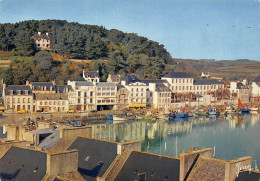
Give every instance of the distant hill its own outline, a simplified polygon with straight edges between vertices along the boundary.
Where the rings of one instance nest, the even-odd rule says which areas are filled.
[[[176,62],[177,66],[177,69],[189,72],[198,73],[204,71],[212,73],[210,74],[216,76],[225,77],[229,79],[234,79],[234,80],[247,77],[248,78],[253,79],[260,74],[260,62],[258,61],[244,59],[234,60],[223,60],[217,61],[213,59],[203,59],[199,60],[187,59],[172,59]]]

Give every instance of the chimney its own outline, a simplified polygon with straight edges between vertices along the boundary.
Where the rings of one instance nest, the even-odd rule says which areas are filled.
[[[38,35],[41,35],[41,32],[38,32]]]
[[[46,35],[49,36],[49,33],[47,31]]]
[[[56,84],[55,80],[52,81],[53,85],[57,85]]]
[[[78,150],[74,150],[70,151],[62,152],[52,154],[50,153],[47,154],[47,169],[46,169],[48,177],[60,175],[71,172],[77,172],[78,168]]]
[[[183,149],[183,151],[180,155],[180,181],[183,181],[186,175],[190,168],[193,163],[194,160],[197,156],[199,154],[202,156],[210,158],[212,157],[212,148],[207,148],[200,150],[193,150],[191,146],[190,149],[191,152],[185,152]]]
[[[251,170],[251,165],[252,157],[248,156],[246,157],[240,158],[238,159],[236,158],[233,160],[226,162],[225,167],[225,181],[235,180],[238,176],[240,171],[245,170]]]
[[[29,80],[26,80],[26,84],[28,87],[29,83]]]

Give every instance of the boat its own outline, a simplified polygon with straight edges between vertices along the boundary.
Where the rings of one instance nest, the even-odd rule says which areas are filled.
[[[207,112],[201,109],[198,111],[198,116],[206,116],[207,114]]]
[[[169,115],[169,119],[182,118],[188,118],[188,113],[183,112],[185,111],[180,110],[176,110],[176,112],[172,113]]]
[[[209,115],[219,115],[219,112],[217,112],[215,107],[211,108],[210,108],[208,112]]]
[[[135,120],[136,118],[136,116],[132,115],[128,116],[124,114],[120,114],[122,115],[113,115],[113,123],[120,123],[131,120]]]
[[[113,120],[113,115],[109,114],[105,115],[107,116],[107,120]]]
[[[251,108],[250,109],[250,113],[253,114],[257,114],[259,110],[258,107],[253,107]]]
[[[249,113],[250,111],[250,109],[249,109],[243,105],[243,104],[240,99],[239,97],[238,100],[238,110],[239,108],[242,112],[240,113]]]

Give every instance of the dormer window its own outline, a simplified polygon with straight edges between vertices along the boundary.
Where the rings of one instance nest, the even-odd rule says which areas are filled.
[[[21,95],[21,90],[18,90],[18,95]]]
[[[10,90],[10,95],[13,95],[13,90]]]
[[[47,88],[48,87],[44,86],[44,90],[47,90]]]
[[[25,90],[25,95],[28,95],[28,90]]]
[[[50,86],[50,90],[52,90],[52,86]]]

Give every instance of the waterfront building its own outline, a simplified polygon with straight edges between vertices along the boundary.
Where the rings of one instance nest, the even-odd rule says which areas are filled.
[[[95,86],[93,82],[83,81],[70,81],[70,80],[66,83],[71,86],[73,91],[69,94],[69,101],[70,109],[84,110],[87,111],[95,110],[97,109],[96,102],[96,91]]]
[[[165,75],[165,76],[161,78],[169,82],[170,86],[169,85],[170,90],[174,93],[182,93],[180,94],[191,93],[205,95],[209,93],[209,92],[213,92],[217,90],[218,89],[224,89],[224,84],[218,80],[214,79],[206,79],[194,80],[192,76],[190,74],[183,72],[169,72],[169,73]]]
[[[0,83],[0,111],[3,112],[4,112],[4,108],[5,110],[4,105],[3,91],[3,78],[2,81]]]
[[[128,102],[129,92],[123,85],[119,84],[118,86],[117,84],[117,106],[120,108],[126,108],[128,106]]]
[[[35,110],[33,106],[34,104],[33,94],[31,89],[30,86],[18,85],[9,85],[3,84],[3,93],[5,110],[18,111],[25,110],[23,111],[31,112],[34,110]]]
[[[114,108],[115,105],[116,107],[117,92],[117,88],[116,84],[115,84],[111,82],[97,82],[95,84],[96,100],[97,110],[110,110]]]
[[[37,50],[41,50],[50,49],[51,47],[51,42],[50,38],[49,33],[43,34],[41,32],[37,32],[39,33],[33,35],[32,38],[33,39],[36,46]]]
[[[68,93],[51,93],[47,94],[37,93],[35,95],[35,103],[36,111],[43,112],[67,112],[69,109]]]
[[[255,103],[259,103],[260,101],[260,76],[258,76],[252,83],[252,101]]]
[[[121,85],[125,87],[128,91],[129,92],[128,97],[128,107],[131,108],[145,108],[146,106],[146,101],[147,97],[146,95],[148,86],[140,80],[134,75],[128,75],[122,80],[121,81]]]
[[[56,89],[55,85],[56,87],[55,81],[49,82],[29,82],[27,79],[26,84],[27,86],[31,86],[29,87],[31,88],[33,93],[42,93],[46,94],[47,93],[56,93]]]
[[[100,80],[99,72],[97,71],[84,71],[83,69],[83,78],[85,81],[92,82],[99,82]]]
[[[249,103],[250,93],[250,89],[247,83],[247,81],[245,78],[242,82],[238,81],[235,82],[235,81],[230,82],[230,91],[232,98],[233,99],[240,98],[241,102],[244,103]]]
[[[148,101],[151,107],[157,109],[158,112],[161,112],[168,111],[171,105],[171,91],[165,84],[155,83],[149,83],[149,90],[147,95],[148,95],[147,101]]]

